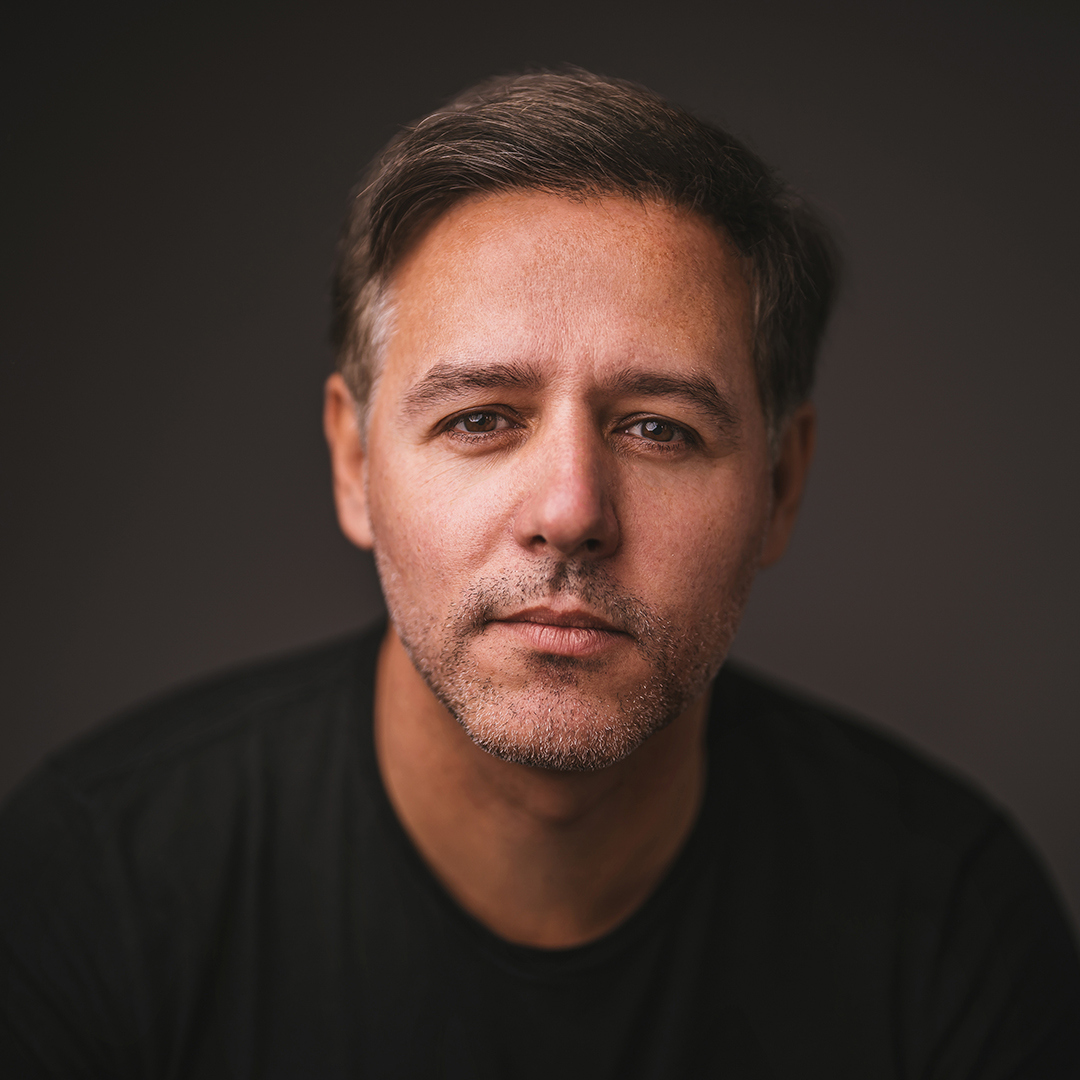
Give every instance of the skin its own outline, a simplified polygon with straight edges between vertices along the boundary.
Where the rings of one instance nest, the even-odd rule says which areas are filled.
[[[376,752],[384,782],[401,822],[433,872],[463,908],[509,941],[563,948],[595,939],[630,915],[656,886],[686,840],[702,800],[705,771],[704,729],[710,683],[725,657],[756,571],[781,557],[794,523],[813,446],[814,412],[807,404],[788,423],[773,458],[751,361],[750,294],[739,258],[720,231],[695,214],[615,197],[575,200],[539,193],[505,193],[458,202],[416,239],[392,277],[393,326],[362,439],[349,390],[336,374],[327,382],[325,416],[339,520],[352,542],[375,551],[392,621],[379,658],[375,705]]]

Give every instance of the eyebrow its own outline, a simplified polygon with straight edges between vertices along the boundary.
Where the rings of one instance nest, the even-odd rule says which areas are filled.
[[[443,400],[467,392],[511,389],[536,391],[542,387],[543,380],[539,368],[532,364],[517,361],[472,363],[446,362],[436,364],[405,395],[403,409],[407,415],[414,415]]]
[[[532,363],[521,361],[495,362],[472,362],[450,361],[436,364],[405,395],[402,408],[407,416],[414,416],[450,397],[474,391],[509,390],[537,391],[542,388],[544,380],[540,368]],[[602,384],[602,391],[612,394],[675,398],[701,410],[721,427],[729,428],[738,424],[739,414],[735,404],[720,390],[712,379],[703,374],[671,375],[657,372],[628,369],[619,372]]]
[[[622,371],[604,383],[609,392],[655,397],[665,397],[679,399],[703,411],[720,426],[727,428],[735,426],[739,420],[739,413],[733,401],[719,389],[713,380],[704,374],[672,375],[630,369]]]

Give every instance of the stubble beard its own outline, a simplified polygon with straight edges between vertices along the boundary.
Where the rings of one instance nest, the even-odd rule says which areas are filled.
[[[376,544],[375,556],[390,616],[404,648],[432,692],[477,746],[501,759],[538,768],[563,772],[599,771],[624,758],[673,721],[704,692],[721,667],[735,635],[757,568],[757,551],[746,554],[733,569],[721,609],[699,613],[685,625],[677,625],[640,599],[618,588],[600,563],[551,562],[510,577],[476,581],[441,620],[410,601],[400,575]],[[589,675],[601,672],[608,661],[534,653],[527,662],[528,678],[522,687],[507,688],[499,684],[497,674],[481,671],[474,648],[493,617],[543,603],[555,597],[573,597],[628,634],[648,674],[632,682],[611,701],[589,692]]]

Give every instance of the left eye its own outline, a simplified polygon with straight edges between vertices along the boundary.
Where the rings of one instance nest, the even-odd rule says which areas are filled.
[[[506,418],[497,413],[488,411],[477,411],[460,416],[452,426],[452,430],[473,433],[485,433],[509,426]]]
[[[639,435],[647,440],[664,443],[679,441],[685,441],[687,437],[686,432],[680,427],[670,422],[653,418],[638,421],[626,428],[627,432]]]

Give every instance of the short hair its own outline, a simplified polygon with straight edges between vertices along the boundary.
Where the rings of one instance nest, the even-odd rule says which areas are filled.
[[[334,278],[332,335],[338,367],[364,416],[377,376],[388,324],[385,300],[390,276],[411,239],[453,204],[469,195],[526,190],[579,198],[613,196],[656,201],[700,214],[725,232],[744,261],[753,300],[754,364],[762,407],[774,440],[787,418],[810,395],[817,355],[836,288],[839,255],[829,232],[808,204],[737,138],[636,84],[572,69],[493,78],[465,91],[443,107],[402,130],[378,155],[353,193],[340,242]]]

